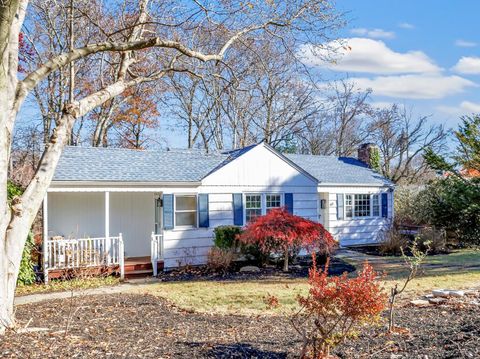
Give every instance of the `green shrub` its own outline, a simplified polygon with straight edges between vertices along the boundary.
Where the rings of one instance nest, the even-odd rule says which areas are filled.
[[[450,233],[454,233],[462,245],[480,245],[480,179],[463,180],[453,176],[446,178],[436,180],[429,184],[419,195],[420,202],[427,202],[428,211],[425,211],[425,217],[427,223],[438,228],[444,228]]]
[[[35,274],[33,268],[33,263],[31,253],[34,247],[33,238],[32,234],[29,234],[26,241],[22,256],[17,284],[29,285],[35,282]],[[9,203],[15,196],[18,196],[22,194],[22,189],[18,186],[11,182],[7,182],[7,194]]]
[[[257,265],[263,266],[268,260],[268,255],[264,255],[257,244],[249,244],[251,245],[244,244],[237,240],[238,235],[242,233],[243,229],[241,227],[232,225],[218,226],[214,230],[214,243],[215,247],[224,250],[228,250],[232,249],[233,251],[242,255],[245,260],[252,261]]]
[[[29,234],[26,241],[21,260],[19,273],[17,281],[17,284],[29,285],[34,283],[36,278],[35,273],[33,267],[34,267],[32,259],[31,253],[34,247],[33,236]]]
[[[240,247],[240,243],[238,242],[237,237],[242,231],[241,227],[230,225],[220,226],[214,229],[214,243],[215,247],[223,249],[235,249]]]
[[[396,224],[401,225],[426,225],[431,224],[430,221],[432,207],[431,206],[431,199],[427,192],[431,185],[431,184],[424,186],[414,185],[402,186],[398,186],[395,191],[394,202],[394,210],[395,214],[394,219]]]

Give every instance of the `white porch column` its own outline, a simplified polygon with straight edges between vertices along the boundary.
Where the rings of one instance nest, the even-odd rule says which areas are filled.
[[[44,197],[43,204],[43,238],[42,242],[43,258],[43,263],[44,281],[46,285],[48,282],[48,268],[49,264],[48,251],[48,242],[47,244],[48,238],[48,192],[47,192]]]
[[[107,262],[107,265],[109,265],[111,261],[111,250],[110,229],[110,193],[109,191],[105,191],[105,246],[106,246],[105,250],[107,254],[107,258],[105,258]]]

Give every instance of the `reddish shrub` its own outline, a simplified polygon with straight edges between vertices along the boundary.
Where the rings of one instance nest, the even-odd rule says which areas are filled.
[[[305,297],[299,296],[298,301],[302,308],[292,319],[292,323],[297,332],[301,334],[303,339],[303,349],[300,358],[309,359],[329,358],[330,354],[330,349],[340,343],[347,337],[355,333],[359,326],[368,323],[375,323],[378,319],[386,304],[387,297],[377,279],[378,275],[366,261],[357,278],[348,278],[346,273],[340,276],[328,277],[328,259],[324,271],[317,269],[314,255],[314,264],[309,273],[309,294]]]
[[[321,224],[290,213],[285,208],[279,208],[272,210],[265,215],[259,217],[254,221],[248,224],[245,229],[238,237],[240,241],[246,244],[257,244],[263,253],[280,252],[284,253],[284,270],[288,272],[288,258],[290,253],[295,249],[302,247],[328,254],[337,245],[332,236]]]

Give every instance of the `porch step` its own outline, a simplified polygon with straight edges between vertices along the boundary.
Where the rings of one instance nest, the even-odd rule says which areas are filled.
[[[153,275],[153,270],[137,270],[135,271],[125,272],[125,277],[126,279],[141,278],[151,276]]]
[[[153,276],[153,269],[152,264],[149,257],[129,257],[131,258],[126,258],[125,263],[125,279],[139,278]],[[159,262],[157,267],[158,271],[163,270],[163,262]]]
[[[152,265],[150,262],[146,263],[139,263],[131,264],[127,262],[125,264],[125,272],[143,271],[148,270],[152,271]]]

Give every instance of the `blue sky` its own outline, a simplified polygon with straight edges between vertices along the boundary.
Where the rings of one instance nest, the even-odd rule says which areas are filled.
[[[337,0],[336,6],[339,11],[346,13],[347,26],[334,35],[346,40],[352,49],[339,58],[336,65],[322,63],[312,56],[310,64],[327,78],[334,79],[349,77],[361,88],[371,87],[373,91],[372,102],[379,106],[386,106],[392,103],[398,103],[404,105],[416,115],[430,115],[432,123],[443,124],[450,128],[456,127],[460,116],[480,112],[480,32],[477,25],[480,12],[480,1],[474,0]],[[186,147],[186,138],[184,131],[174,124],[172,119],[161,118],[160,142],[172,147]],[[24,108],[23,113],[25,118],[31,118],[30,109]]]
[[[480,32],[477,26],[480,2],[475,0],[337,0],[336,7],[340,12],[344,12],[347,25],[334,35],[346,41],[351,49],[337,58],[336,65],[327,64],[314,55],[307,62],[322,75],[323,79],[331,80],[349,77],[361,89],[372,88],[372,104],[382,107],[395,103],[403,105],[415,116],[429,116],[432,123],[443,124],[448,128],[456,128],[461,116],[480,112]],[[184,147],[185,137],[177,128],[174,135],[171,131],[167,141],[172,147]],[[163,121],[168,126],[170,121]]]
[[[351,48],[343,57],[338,60],[338,65],[326,66],[312,60],[315,66],[332,78],[348,75],[360,87],[371,87],[373,91],[372,101],[380,106],[394,102],[400,103],[412,108],[416,114],[432,115],[432,122],[443,123],[450,127],[456,127],[459,115],[480,112],[480,33],[477,26],[480,9],[480,1],[468,0],[447,1],[443,0],[387,0],[337,0],[337,7],[341,12],[346,12],[347,26],[339,32],[339,36],[345,39]]]

